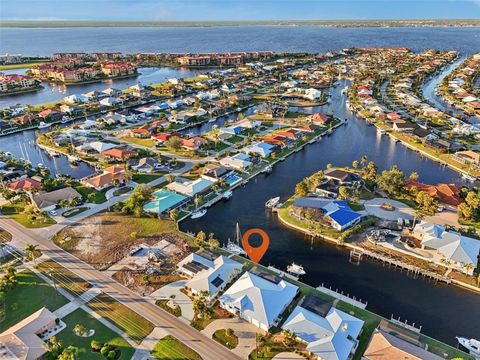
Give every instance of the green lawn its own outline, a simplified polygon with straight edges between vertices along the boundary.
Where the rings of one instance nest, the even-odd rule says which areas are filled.
[[[17,273],[18,284],[6,294],[5,301],[5,317],[2,321],[0,313],[0,333],[33,313],[43,307],[47,307],[50,311],[54,311],[69,302],[65,297],[55,291],[55,289],[28,269]]]
[[[61,341],[65,347],[70,346],[74,346],[78,348],[78,355],[77,360],[106,359],[100,353],[92,351],[90,345],[91,341],[94,340],[103,344],[107,343],[116,347],[120,352],[120,356],[117,360],[129,360],[133,356],[134,350],[122,337],[111,330],[83,310],[82,309],[78,309],[67,316],[61,319],[66,323],[67,327],[57,335],[57,339]],[[96,333],[90,337],[81,337],[76,335],[73,331],[74,327],[78,324],[85,326],[88,330],[93,329]]]
[[[55,284],[75,296],[79,296],[93,286],[86,281],[82,279],[58,263],[51,260],[47,260],[37,264],[37,268],[41,273],[55,281]]]
[[[95,189],[88,187],[84,186],[80,186],[75,189],[81,194],[84,201],[89,201],[88,198],[89,194],[93,193],[94,195],[95,193],[95,197],[93,201],[95,204],[99,204],[103,203],[107,201],[105,194],[110,189],[106,189],[101,191],[96,191]]]
[[[25,205],[22,201],[17,203],[9,203],[1,207],[0,208],[0,212],[6,216],[14,220],[20,224],[27,228],[41,228],[50,226],[56,224],[56,221],[47,215],[43,215],[37,214],[35,219],[32,219],[31,216],[23,213]]]
[[[132,175],[132,181],[133,181],[137,183],[142,184],[148,183],[159,178],[163,176],[165,174],[160,173],[146,174],[140,173],[136,173]]]
[[[233,349],[238,346],[238,337],[233,333],[233,329],[231,334],[228,333],[227,329],[220,329],[216,331],[215,331],[212,337],[215,340],[230,349]]]
[[[102,293],[89,302],[87,305],[92,309],[122,330],[134,341],[139,344],[141,343],[143,339],[153,331],[154,325],[149,321],[142,317],[126,306],[106,294]]]
[[[126,137],[121,137],[122,140],[141,146],[146,147],[151,147],[155,146],[156,142],[157,141],[149,138],[139,138],[132,136],[124,136]]]
[[[170,307],[168,304],[169,300],[158,300],[154,303],[156,303],[156,305],[168,312],[177,317],[179,317],[183,314],[182,313],[180,306],[178,306],[175,308]]]
[[[30,62],[26,63],[14,64],[0,65],[0,71],[16,69],[21,69],[30,68],[37,65],[41,65],[50,62],[48,61],[39,61],[37,62]]]
[[[79,207],[81,208],[76,208],[68,210],[62,214],[63,217],[68,218],[72,217],[88,209],[87,207]]]
[[[175,338],[171,336],[167,336],[162,339],[158,341],[151,353],[155,359],[184,360],[200,360],[202,359],[199,354]]]

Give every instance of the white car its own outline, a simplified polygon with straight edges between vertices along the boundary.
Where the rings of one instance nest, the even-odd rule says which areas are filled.
[[[48,212],[50,213],[49,214],[52,216],[57,216],[58,214],[56,210],[52,210]]]

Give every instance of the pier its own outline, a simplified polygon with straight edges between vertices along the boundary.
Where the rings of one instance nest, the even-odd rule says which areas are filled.
[[[406,271],[415,277],[420,276],[449,284],[453,281],[449,276],[440,275],[434,272],[421,268],[417,266],[405,263],[399,260],[370,251],[363,249],[359,248],[355,248],[350,251],[350,259],[351,261],[355,260],[358,264],[363,257],[368,257],[375,260],[380,261],[385,264],[392,267],[399,268]]]
[[[350,296],[350,294],[344,294],[342,290],[340,293],[338,289],[334,290],[330,287],[326,288],[322,282],[322,285],[318,286],[316,289],[333,297],[340,300],[362,309],[365,309],[368,303],[369,302],[364,302],[363,303],[361,299],[358,299],[354,296]]]

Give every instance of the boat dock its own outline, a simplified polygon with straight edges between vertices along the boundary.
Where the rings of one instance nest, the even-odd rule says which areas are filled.
[[[286,277],[296,281],[298,281],[299,278],[293,275],[278,269],[273,266],[269,265],[267,268],[272,271],[276,273],[281,277]]]
[[[326,288],[322,282],[322,285],[318,286],[316,289],[333,297],[340,300],[362,309],[365,309],[368,303],[369,302],[364,302],[363,303],[361,299],[358,299],[354,296],[350,296],[350,294],[344,294],[342,290],[340,293],[338,289],[334,290],[330,287]]]
[[[406,270],[415,277],[420,276],[418,275],[437,281],[444,282],[448,284],[452,283],[452,279],[448,276],[440,275],[436,273],[419,267],[414,265],[408,264],[396,259],[369,251],[365,249],[355,248],[350,251],[350,261],[353,262],[359,263],[363,257],[366,257],[380,261],[387,265]]]

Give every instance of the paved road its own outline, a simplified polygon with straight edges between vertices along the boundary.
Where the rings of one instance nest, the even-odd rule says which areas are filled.
[[[98,288],[150,321],[157,327],[161,328],[187,345],[200,354],[203,359],[208,360],[239,359],[236,355],[218,343],[199,332],[192,327],[156,306],[106,275],[53,244],[48,236],[38,230],[27,229],[10,219],[0,215],[0,226],[12,234],[15,245],[22,248],[28,243],[37,244],[46,256],[61,264],[80,277],[88,281]]]

